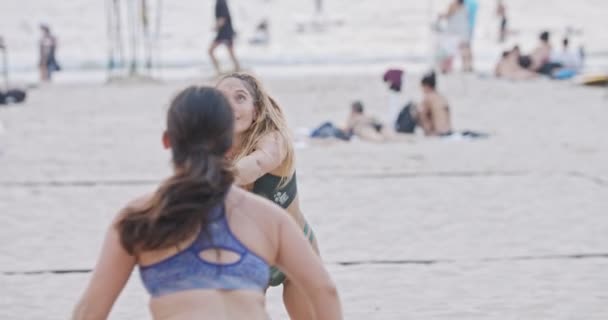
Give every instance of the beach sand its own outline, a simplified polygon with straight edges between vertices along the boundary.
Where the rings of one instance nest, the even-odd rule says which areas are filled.
[[[248,0],[244,1],[228,1],[237,33],[236,50],[244,66],[283,65],[306,63],[373,63],[399,60],[428,65],[433,39],[430,26],[438,14],[447,10],[450,0],[416,1],[388,0],[377,1],[325,0],[323,17],[313,18],[314,0]],[[109,50],[105,1],[91,0],[69,1],[22,0],[18,1],[0,1],[0,33],[6,41],[11,69],[15,71],[35,71],[38,55],[37,42],[40,36],[38,25],[42,22],[49,24],[57,35],[59,43],[57,55],[60,64],[67,70],[102,70],[107,66]],[[541,30],[552,30],[553,43],[557,48],[567,28],[573,28],[581,32],[571,38],[571,47],[585,46],[588,57],[588,66],[605,70],[608,66],[608,35],[605,31],[608,3],[600,0],[540,0],[506,0],[510,28],[515,34],[504,44],[497,44],[499,21],[495,14],[495,1],[480,1],[474,44],[477,70],[490,70],[504,49],[519,43],[523,52],[531,52]],[[211,70],[207,49],[215,35],[212,28],[214,0],[181,0],[177,1],[147,1],[151,11],[152,34],[156,35],[156,5],[162,2],[161,27],[158,31],[159,45],[155,56],[165,66],[182,67],[196,65]],[[260,21],[269,18],[271,41],[269,46],[251,46],[248,42]],[[298,25],[315,19],[332,21],[324,32],[298,32]],[[126,26],[123,33],[126,60],[131,56],[127,43],[128,34]],[[219,57],[227,62],[227,50],[218,50]],[[143,66],[143,51],[139,50],[140,62]],[[123,5],[123,16],[127,8]],[[22,75],[14,75],[19,80]]]
[[[605,90],[580,87],[564,82],[537,81],[518,84],[470,75],[440,77],[440,88],[450,99],[455,128],[488,132],[492,138],[475,141],[454,141],[416,137],[410,142],[371,144],[359,141],[326,145],[309,144],[296,150],[302,208],[318,236],[324,261],[339,286],[346,319],[606,319],[608,315],[608,215],[608,147],[606,143],[608,106]],[[66,319],[91,274],[22,274],[27,271],[90,269],[94,264],[105,228],[116,213],[131,198],[151,190],[170,172],[169,155],[160,145],[165,107],[174,92],[195,81],[181,81],[152,84],[104,85],[53,85],[30,91],[27,104],[0,109],[4,132],[0,136],[0,319]],[[262,79],[286,111],[291,128],[311,128],[328,119],[339,124],[345,117],[351,100],[362,99],[369,113],[381,115],[388,99],[378,71],[347,71],[339,73],[322,71],[302,73],[262,72]],[[119,298],[111,319],[149,319],[146,294],[135,272],[125,291]],[[273,319],[286,319],[278,289],[269,291],[268,308]],[[417,75],[408,76],[408,94],[416,99]]]

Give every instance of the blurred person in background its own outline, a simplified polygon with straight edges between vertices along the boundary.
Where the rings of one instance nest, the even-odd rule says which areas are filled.
[[[57,61],[56,57],[57,47],[57,40],[51,31],[50,27],[45,24],[41,24],[40,29],[42,33],[42,36],[39,42],[39,66],[40,78],[42,82],[49,82],[52,78],[52,73],[56,71],[60,71],[61,68]]]
[[[211,45],[208,52],[217,75],[221,74],[221,69],[218,61],[215,55],[215,50],[221,45],[225,45],[227,48],[231,59],[233,63],[234,71],[240,71],[240,65],[234,51],[234,39],[236,34],[233,28],[231,15],[228,7],[227,0],[216,0],[215,9],[215,24],[214,28],[217,33],[216,36]]]

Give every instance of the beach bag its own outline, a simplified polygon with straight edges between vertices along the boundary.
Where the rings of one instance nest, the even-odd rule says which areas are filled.
[[[9,90],[5,93],[0,92],[0,104],[20,103],[24,101],[26,98],[26,93],[24,90],[16,89],[12,89],[10,90]]]
[[[338,128],[334,126],[331,122],[325,122],[320,126],[316,129],[311,132],[310,137],[313,138],[336,138],[347,141],[351,138],[350,134],[344,132]]]
[[[417,125],[416,119],[411,115],[415,113],[415,106],[411,101],[402,109],[398,115],[396,120],[395,127],[396,132],[403,133],[414,133]]]

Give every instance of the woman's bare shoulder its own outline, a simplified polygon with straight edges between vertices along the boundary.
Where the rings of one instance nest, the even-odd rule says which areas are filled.
[[[228,211],[249,215],[255,219],[264,219],[268,221],[279,221],[285,214],[284,210],[269,200],[254,194],[234,185],[229,192],[226,201],[226,206]]]
[[[126,215],[131,212],[135,211],[142,210],[148,205],[154,196],[154,193],[148,193],[139,196],[129,201],[121,208],[117,214],[114,219],[114,223],[116,223],[122,219]]]
[[[125,209],[129,209],[140,210],[147,206],[154,196],[154,193],[148,193],[139,196],[133,199],[126,204]]]
[[[279,144],[283,143],[284,138],[283,137],[280,133],[281,132],[274,130],[276,131],[271,131],[266,133],[262,135],[258,141],[258,145]]]

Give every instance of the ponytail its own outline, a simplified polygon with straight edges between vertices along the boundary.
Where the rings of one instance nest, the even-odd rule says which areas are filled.
[[[203,152],[196,152],[187,162],[186,168],[168,179],[160,186],[153,196],[143,208],[127,208],[127,212],[117,225],[122,245],[129,254],[135,254],[140,251],[161,249],[177,245],[186,240],[202,228],[206,228],[209,222],[208,215],[211,210],[223,201],[233,181],[233,177],[229,168],[222,157]]]
[[[175,246],[189,239],[200,230],[205,231],[209,221],[209,213],[217,206],[222,203],[234,180],[230,164],[224,158],[225,153],[229,150],[232,144],[233,124],[233,114],[228,102],[221,92],[213,88],[192,86],[180,92],[173,100],[167,116],[167,135],[171,144],[172,160],[176,172],[160,185],[151,198],[143,206],[129,207],[116,225],[122,245],[127,252],[134,254],[143,251],[162,249]]]

